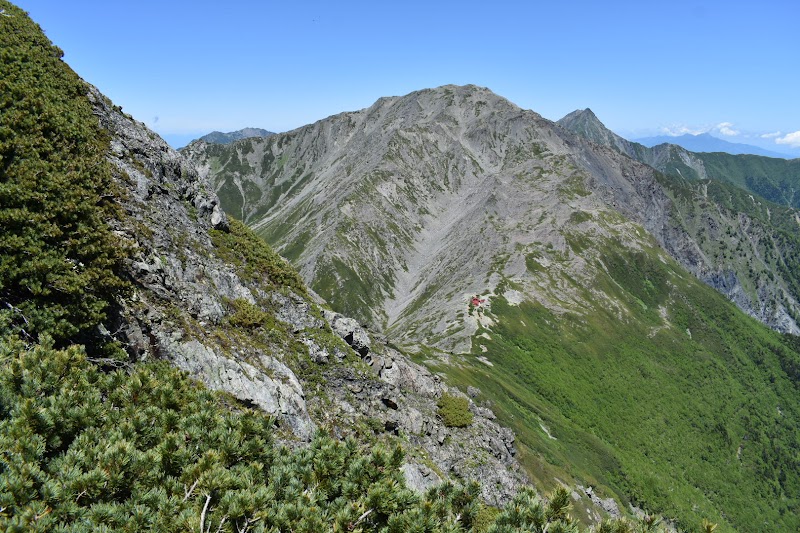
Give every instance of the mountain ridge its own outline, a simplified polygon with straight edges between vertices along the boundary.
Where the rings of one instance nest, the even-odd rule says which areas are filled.
[[[742,143],[735,143],[718,138],[706,133],[699,134],[686,134],[678,136],[657,136],[633,139],[638,143],[648,147],[653,147],[660,144],[675,144],[693,152],[722,152],[734,155],[740,155],[745,154],[784,159],[792,159],[793,157],[789,155]]]
[[[791,263],[787,249],[770,245],[780,229],[796,239],[794,212],[715,181],[698,183],[663,173],[612,148],[589,141],[480,87],[444,86],[380,100],[365,110],[337,115],[269,139],[240,141],[226,148],[197,143],[183,151],[214,184],[222,201],[298,267],[305,280],[337,309],[382,328],[389,342],[416,354],[416,359],[464,386],[478,386],[496,408],[497,417],[517,432],[521,461],[537,482],[571,479],[600,488],[627,503],[666,512],[684,527],[699,508],[712,515],[724,507],[726,529],[750,522],[760,513],[778,516],[757,498],[749,505],[722,503],[725,494],[760,486],[762,478],[742,483],[747,469],[730,463],[741,437],[761,433],[720,398],[727,395],[759,421],[775,412],[772,397],[791,402],[793,353],[791,339],[761,328],[698,278],[726,294],[739,305],[775,327],[796,328],[793,274],[777,270],[775,254]],[[673,469],[702,473],[720,484],[713,495],[700,478],[677,479]],[[722,436],[709,456],[704,447],[715,424],[723,424]],[[747,382],[756,385],[763,405],[747,405]],[[655,391],[663,391],[684,418],[676,421]],[[677,488],[675,497],[653,490],[656,478]],[[779,384],[771,388],[759,365],[772,367]],[[789,427],[779,422],[781,437],[791,440]],[[703,502],[693,511],[678,501]],[[658,448],[644,463],[641,450]]]
[[[596,116],[584,116],[580,109],[560,119],[557,124],[594,142],[611,147],[662,172],[690,180],[701,180],[712,179],[729,183],[763,197],[772,202],[800,209],[800,197],[795,193],[800,187],[800,160],[743,154],[712,153],[694,152],[676,144],[661,144],[651,147],[625,139],[608,130]],[[591,123],[591,128],[585,127],[584,122]]]
[[[589,172],[604,177],[605,183],[596,183],[606,197],[605,201],[616,202],[617,207],[624,210],[626,215],[643,224],[658,237],[667,249],[671,249],[674,256],[688,268],[701,278],[725,291],[752,315],[780,329],[788,331],[800,332],[795,319],[791,317],[796,314],[798,295],[787,291],[786,286],[778,285],[778,289],[766,289],[766,293],[761,296],[756,295],[767,282],[757,273],[751,274],[748,266],[743,272],[741,266],[734,267],[733,272],[736,279],[733,283],[722,284],[715,281],[720,275],[719,269],[725,270],[729,267],[715,265],[719,260],[706,256],[720,252],[709,249],[709,244],[705,244],[705,249],[698,248],[696,241],[698,237],[687,236],[685,228],[676,233],[670,228],[677,224],[686,224],[680,220],[657,220],[658,215],[663,217],[669,209],[662,206],[651,212],[640,207],[628,206],[635,197],[637,202],[671,203],[662,193],[662,199],[645,199],[652,194],[662,189],[663,185],[656,183],[656,176],[648,173],[648,169],[628,170],[623,171],[647,177],[643,179],[650,181],[649,186],[637,180],[632,184],[629,178],[622,175],[618,162],[611,162],[614,158],[614,154],[600,154],[597,149],[576,145],[573,139],[565,145],[563,140],[559,141],[560,129],[553,129],[549,122],[532,112],[521,110],[506,100],[496,97],[494,101],[502,107],[502,112],[511,115],[507,122],[511,124],[515,121],[526,121],[545,132],[546,137],[545,142],[551,145],[546,149],[555,156],[560,157],[559,153],[566,153],[574,149],[581,150],[580,162],[574,163],[576,167],[587,166]],[[297,202],[310,200],[295,194],[298,189],[296,185],[290,185],[291,181],[289,176],[272,175],[269,180],[283,180],[279,188],[272,187],[267,184],[256,184],[253,180],[243,179],[246,175],[259,175],[263,164],[255,159],[262,156],[252,153],[256,145],[245,141],[240,148],[234,148],[240,152],[231,163],[222,162],[222,164],[231,164],[232,171],[226,181],[219,181],[216,186],[224,202],[241,218],[254,224],[255,229],[263,234],[280,230],[269,221],[273,216],[277,220],[281,218],[292,218],[287,211],[298,207]],[[357,126],[362,130],[345,134],[346,141],[339,140],[336,142],[347,144],[332,148],[324,148],[318,145],[312,148],[303,148],[304,154],[309,150],[318,154],[322,150],[340,151],[344,153],[370,153],[369,160],[365,163],[382,169],[378,172],[397,175],[397,161],[411,174],[417,172],[413,167],[413,161],[400,159],[396,161],[378,161],[376,157],[398,157],[394,155],[386,155],[389,150],[397,150],[397,145],[408,142],[402,137],[407,134],[394,133],[391,142],[395,144],[391,147],[388,140],[379,141],[383,144],[379,147],[364,148],[365,140],[358,140],[360,148],[352,147],[353,138],[358,139],[364,128],[373,126]],[[390,113],[391,108],[404,100],[395,98],[378,100],[371,108],[355,113],[341,114],[289,133],[285,138],[290,139],[298,135],[302,135],[310,128],[314,129],[312,136],[319,139],[338,134],[338,128],[342,128],[342,123],[347,122],[347,127],[352,128],[356,124],[369,122],[370,118],[380,120],[380,113]],[[649,149],[623,139],[610,132],[594,116],[593,130],[603,135],[606,140],[614,145],[616,150],[630,155],[635,159],[657,168],[665,166],[658,163],[663,160],[672,161],[676,156],[693,162],[697,156],[691,153],[675,155],[671,147],[660,148],[656,150]],[[467,152],[473,149],[468,145],[471,140],[462,138],[462,133],[442,131],[456,151]],[[396,279],[385,278],[385,284],[391,284],[403,279],[415,280],[415,276],[407,273],[408,262],[413,260],[409,257],[404,259],[405,263],[393,268],[393,275]],[[396,122],[389,124],[384,124],[380,127],[389,131],[397,127],[399,132],[403,132],[403,120],[412,121],[419,102],[415,101],[410,104],[413,109],[403,118],[392,119]],[[487,147],[479,147],[483,151],[478,157],[486,159],[481,163],[487,168],[479,170],[488,176],[497,169],[498,161],[496,153],[493,161],[485,158],[489,153]],[[300,268],[307,280],[315,276],[309,272],[312,264],[317,270],[320,266],[317,260],[310,257],[322,252],[318,250],[311,253]],[[282,215],[273,212],[269,217],[262,217],[271,207],[271,203],[282,197],[285,189],[290,191],[284,198],[289,201],[280,208]],[[408,296],[415,287],[403,287],[393,297],[393,302],[408,305]],[[360,302],[373,309],[378,300],[382,300],[389,295],[382,295],[377,290],[373,290],[369,301]],[[361,319],[369,319],[374,325],[388,327],[392,324],[382,324],[387,317],[361,315]],[[460,89],[482,94],[485,96],[475,96],[475,102],[489,94],[488,89],[482,89],[472,86]],[[725,215],[729,219],[725,224],[739,227],[736,231],[740,233],[746,231],[747,222],[740,223]],[[205,160],[195,159],[203,174],[211,172],[207,155]],[[416,190],[433,190],[442,189],[441,184],[433,183],[423,186],[421,182],[417,185]],[[433,208],[438,210],[454,208],[458,204],[448,199],[445,204]],[[406,101],[414,100],[418,94],[420,98],[432,94],[430,90],[408,95]],[[308,163],[304,163],[304,169],[296,171],[305,175],[301,180],[310,178]],[[438,89],[441,94],[453,93],[455,86],[446,86]],[[313,201],[314,205],[321,205],[321,189],[317,190]],[[396,305],[391,305],[393,321],[402,313],[402,309],[398,311]],[[437,120],[434,115],[429,115],[423,109],[421,118],[425,121]],[[203,152],[202,148],[187,147],[184,152],[189,154]],[[267,236],[269,241],[281,248],[290,241],[278,241]],[[455,220],[461,218],[460,223],[469,224],[473,222],[454,212]],[[668,244],[666,239],[671,239],[677,243],[696,242],[687,249],[685,244]],[[362,308],[366,306],[353,303],[347,311],[358,312],[356,308]],[[387,187],[396,192],[398,183],[387,183],[381,187]],[[476,279],[470,292],[480,292],[481,288]],[[754,261],[761,262],[761,252],[753,252]],[[435,150],[449,150],[438,140]],[[484,185],[473,185],[484,191],[491,183],[487,181]],[[422,157],[427,148],[422,147],[418,149],[418,155]],[[448,216],[438,217],[436,224],[441,224]],[[768,302],[776,296],[778,304],[774,306]],[[335,169],[325,169],[327,175],[339,171]],[[350,192],[338,190],[335,195],[346,195]],[[296,244],[287,253],[292,259]],[[386,196],[375,198],[380,202],[386,202]],[[486,198],[479,200],[473,193],[472,200],[485,202]],[[433,243],[442,241],[440,238],[427,239]],[[407,135],[419,137],[419,132],[413,132]],[[325,177],[316,177],[317,182],[322,183]],[[263,150],[266,145],[254,140],[259,143],[259,149]],[[404,243],[396,242],[394,247],[402,247]],[[273,145],[269,150],[283,150]],[[325,226],[317,215],[318,222],[324,229]],[[423,247],[421,257],[428,253]],[[296,210],[297,216],[303,216],[300,210]],[[450,170],[440,168],[439,172],[447,172]],[[292,238],[293,243],[304,240]],[[344,182],[340,182],[335,187],[342,187]],[[451,296],[451,305],[455,305],[455,301]],[[443,190],[438,192],[443,195],[447,192]],[[467,293],[459,297],[466,299]],[[617,199],[613,198],[614,194],[621,197]],[[747,239],[752,240],[757,237],[751,236]],[[469,245],[462,242],[462,248]],[[403,238],[408,239],[412,237],[407,235]],[[268,159],[276,156],[264,156]],[[631,166],[628,162],[622,166]],[[461,191],[465,194],[471,194],[467,191]],[[702,167],[702,162],[695,165]],[[334,231],[330,227],[326,231]],[[392,262],[395,258],[387,258]],[[521,145],[518,149],[525,150]],[[430,111],[435,114],[440,111]],[[265,194],[269,188],[269,195]],[[453,236],[456,241],[459,237]],[[486,106],[485,101],[481,106]],[[455,120],[448,117],[449,121]],[[423,237],[427,234],[419,234]]]
[[[203,136],[196,140],[198,140],[210,143],[221,144],[228,144],[237,140],[252,137],[267,137],[275,133],[261,128],[248,127],[238,130],[225,133],[218,131],[214,131]]]

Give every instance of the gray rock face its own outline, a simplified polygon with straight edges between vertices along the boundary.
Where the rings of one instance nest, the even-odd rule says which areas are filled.
[[[437,485],[442,481],[440,477],[428,467],[414,463],[404,463],[401,468],[406,480],[408,487],[419,493],[423,493],[432,487]]]
[[[577,501],[586,498],[596,508],[595,513],[594,520],[598,522],[607,517],[616,518],[622,517],[622,514],[616,501],[612,498],[601,498],[594,490],[592,486],[586,487],[578,485],[577,490],[572,495],[573,499]]]
[[[191,164],[143,125],[120,113],[97,91],[90,94],[102,126],[113,134],[111,159],[120,171],[119,179],[133,191],[124,201],[129,227],[116,228],[117,232],[134,246],[135,253],[128,270],[137,287],[136,295],[122,310],[121,332],[130,352],[137,358],[165,358],[212,389],[224,391],[277,417],[300,439],[309,440],[316,428],[308,413],[301,384],[293,372],[279,360],[249,346],[237,346],[235,353],[228,353],[208,334],[226,315],[226,301],[241,299],[255,304],[254,293],[231,267],[206,251],[214,248],[208,230],[228,228],[228,222],[215,194],[206,187]],[[187,338],[187,324],[176,323],[175,316],[195,323],[194,338]],[[283,303],[284,315],[291,314],[285,295],[275,295],[274,299]],[[304,315],[304,327],[315,323]]]
[[[633,248],[650,246],[636,228],[642,225],[670,255],[705,283],[717,272],[736,268],[740,285],[724,292],[749,314],[781,331],[800,332],[791,315],[800,313],[800,304],[781,277],[744,280],[750,275],[747,267],[713,255],[710,243],[693,232],[701,226],[710,234],[715,228],[699,218],[688,223],[654,169],[679,164],[704,178],[703,161],[678,147],[647,148],[610,133],[589,110],[574,113],[555,124],[518,107],[483,88],[448,86],[381,100],[365,110],[337,115],[291,132],[248,142],[247,150],[233,145],[225,152],[198,144],[186,148],[185,152],[247,222],[268,237],[276,248],[290,250],[304,279],[337,309],[379,330],[398,343],[430,342],[446,351],[466,351],[477,320],[459,317],[471,295],[491,293],[502,278],[511,278],[523,284],[524,299],[540,302],[557,313],[577,297],[563,280],[546,287],[525,269],[527,254],[543,254],[553,277],[591,284],[594,260],[589,251],[564,263],[560,256],[570,254],[570,239],[578,234],[592,240],[616,239]],[[723,221],[738,231],[740,242],[758,262],[757,229],[733,218]],[[239,194],[247,188],[262,194]],[[709,212],[697,203],[697,212]]]
[[[171,360],[179,368],[187,372],[213,390],[224,391],[243,401],[253,404],[285,421],[294,434],[304,440],[310,440],[316,428],[307,411],[302,388],[297,378],[288,367],[275,359],[262,354],[258,358],[259,367],[221,355],[196,340],[174,343],[168,339],[164,339],[162,346],[169,351]]]
[[[370,339],[365,329],[358,325],[356,320],[328,310],[323,310],[324,315],[334,333],[338,335],[363,357],[367,356],[370,350]]]
[[[212,389],[225,392],[276,417],[282,427],[301,442],[309,440],[320,425],[343,437],[367,422],[387,440],[402,435],[409,459],[403,469],[412,487],[422,490],[444,479],[476,480],[485,484],[483,498],[493,503],[507,501],[525,480],[514,458],[513,434],[495,424],[490,410],[474,406],[475,421],[470,428],[445,428],[437,416],[436,400],[445,390],[458,395],[439,379],[395,350],[375,345],[368,331],[352,318],[321,309],[314,303],[287,290],[281,290],[240,276],[235,266],[222,261],[215,253],[210,231],[227,229],[228,222],[217,198],[192,166],[157,136],[117,110],[95,90],[91,94],[100,123],[113,134],[111,159],[119,171],[120,184],[132,190],[122,203],[128,216],[113,229],[135,249],[128,268],[135,287],[134,295],[120,305],[117,335],[136,359],[166,359]],[[230,332],[231,301],[243,301],[272,316],[290,337],[266,349]]]

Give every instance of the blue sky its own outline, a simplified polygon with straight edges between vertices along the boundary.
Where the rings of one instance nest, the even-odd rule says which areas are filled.
[[[249,126],[283,132],[340,112],[369,107],[377,98],[450,83],[483,85],[519,105],[555,120],[575,109],[590,107],[609,128],[629,138],[660,134],[707,131],[732,142],[758,144],[777,151],[795,148],[800,157],[800,58],[797,38],[800,4],[797,0],[656,2],[645,0],[489,2],[453,1],[305,1],[61,0],[16,0],[65,52],[65,59],[80,75],[176,146],[212,130],[229,131]]]

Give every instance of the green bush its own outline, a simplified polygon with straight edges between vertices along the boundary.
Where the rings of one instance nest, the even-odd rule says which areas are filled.
[[[199,531],[202,523],[212,531],[301,531],[306,532],[359,531],[442,531],[467,522],[477,502],[475,488],[436,490],[421,498],[406,488],[400,468],[404,457],[400,447],[365,449],[353,441],[339,442],[320,434],[306,447],[290,450],[273,443],[274,421],[262,413],[248,409],[234,411],[223,407],[217,396],[186,378],[182,373],[162,363],[103,372],[88,361],[82,347],[55,350],[48,342],[28,350],[19,340],[0,341],[0,531]]]
[[[46,333],[62,345],[85,338],[105,318],[108,307],[126,285],[120,274],[124,251],[104,220],[121,216],[112,199],[117,196],[110,164],[106,159],[110,142],[94,116],[87,96],[88,86],[60,59],[63,54],[21,10],[7,2],[0,1],[4,16],[0,17],[0,229],[0,335],[13,331],[32,340]]]
[[[437,402],[438,410],[438,414],[446,427],[466,427],[473,423],[473,415],[469,408],[469,403],[467,399],[462,397],[444,393]]]
[[[262,326],[271,321],[271,317],[257,306],[244,299],[239,298],[230,301],[229,305],[231,309],[231,313],[228,317],[228,321],[232,326],[247,329],[254,329]]]
[[[288,287],[298,294],[307,295],[305,285],[299,275],[289,263],[273,251],[271,247],[258,237],[243,223],[230,217],[229,231],[212,230],[211,234],[216,254],[223,260],[239,267],[240,273],[245,279],[270,283],[278,287]]]

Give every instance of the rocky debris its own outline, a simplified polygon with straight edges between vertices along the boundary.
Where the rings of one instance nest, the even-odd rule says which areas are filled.
[[[118,179],[133,192],[120,201],[128,216],[112,230],[132,244],[134,255],[128,267],[136,291],[117,311],[116,336],[136,359],[166,359],[215,390],[225,391],[239,400],[270,413],[299,440],[306,442],[320,425],[343,437],[366,425],[387,440],[401,435],[407,452],[406,474],[410,485],[421,491],[443,479],[480,481],[485,500],[496,505],[508,501],[526,479],[514,457],[513,434],[492,421],[494,415],[486,408],[470,405],[475,415],[473,424],[466,428],[446,428],[438,418],[436,400],[444,393],[463,395],[399,352],[373,343],[369,332],[354,319],[323,309],[290,291],[266,289],[257,282],[241,280],[234,267],[215,256],[210,230],[224,230],[228,223],[216,197],[190,164],[141,124],[122,114],[94,90],[92,97],[99,120],[113,135],[111,159],[119,172]],[[229,302],[242,299],[286,325],[293,340],[269,353],[225,331]],[[331,331],[345,342],[325,340]]]
[[[490,420],[494,420],[496,418],[494,414],[489,408],[472,405],[471,409],[474,414],[481,416]]]
[[[621,518],[622,514],[616,502],[613,498],[601,498],[594,490],[592,486],[586,487],[579,485],[575,488],[578,490],[572,492],[572,498],[577,501],[583,498],[583,494],[591,501],[593,507],[599,511],[595,513],[594,519],[598,522],[605,517],[617,518]]]
[[[515,436],[510,429],[501,427],[494,422],[495,414],[488,408],[475,405],[469,395],[446,385],[440,378],[392,348],[382,346],[363,355],[355,347],[372,346],[368,332],[353,320],[327,310],[323,314],[334,332],[350,344],[377,376],[378,380],[366,381],[352,370],[333,367],[326,377],[328,394],[339,406],[338,412],[359,415],[375,422],[387,433],[402,434],[412,446],[411,454],[420,453],[446,477],[481,482],[483,500],[499,506],[510,500],[526,479],[515,459]],[[475,419],[468,428],[447,428],[438,417],[437,401],[444,393],[468,399]],[[429,486],[420,481],[417,470],[409,466],[408,471],[415,478],[410,482],[417,487]],[[481,392],[471,386],[468,390],[475,398]],[[354,347],[353,339],[360,339]]]
[[[355,319],[346,317],[338,313],[328,310],[323,310],[323,315],[333,331],[343,339],[358,353],[363,357],[367,356],[370,350],[370,346],[371,342],[365,329],[359,325]]]

